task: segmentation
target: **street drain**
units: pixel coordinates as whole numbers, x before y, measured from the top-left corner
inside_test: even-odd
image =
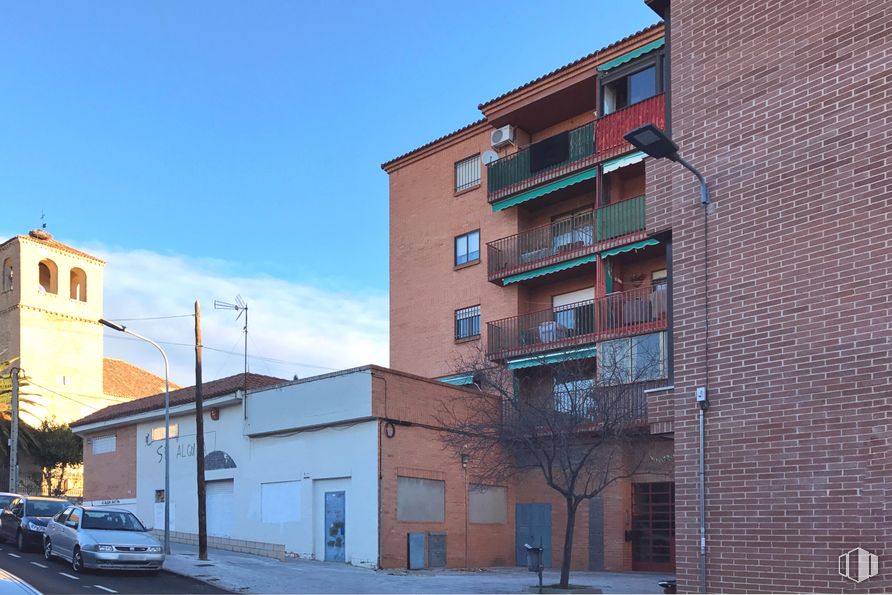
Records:
[[[201,567],[210,567],[215,565],[211,563],[202,563],[200,564],[196,564],[196,566]]]

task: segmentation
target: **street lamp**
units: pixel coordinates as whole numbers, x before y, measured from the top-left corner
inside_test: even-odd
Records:
[[[164,507],[164,548],[165,554],[170,555],[170,542],[169,538],[170,530],[170,491],[169,487],[170,473],[169,448],[170,411],[169,394],[169,362],[166,354],[160,345],[148,338],[128,329],[124,326],[104,319],[99,319],[99,323],[116,331],[128,334],[151,344],[161,353],[164,362],[165,384],[165,398],[164,402],[165,422],[164,454],[165,474]]]
[[[678,146],[659,128],[652,123],[648,123],[625,134],[624,138],[633,145],[650,156],[658,159],[666,158],[679,163],[694,174],[700,183],[701,204],[705,206],[710,203],[709,191],[703,176],[698,170],[678,155]]]
[[[707,593],[705,493],[705,413],[709,406],[708,396],[709,374],[709,300],[708,277],[708,206],[710,202],[709,189],[702,174],[689,163],[678,155],[678,145],[659,128],[650,122],[625,134],[624,139],[648,155],[657,159],[666,158],[679,163],[695,175],[700,183],[700,202],[704,209],[704,241],[703,246],[704,288],[704,386],[696,388],[696,401],[699,411],[698,511],[700,540],[699,547],[699,570],[700,592]]]

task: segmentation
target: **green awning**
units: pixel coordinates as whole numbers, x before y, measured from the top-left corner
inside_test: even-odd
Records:
[[[582,257],[560,263],[540,268],[530,271],[509,276],[503,279],[503,285],[507,285],[513,283],[538,277],[593,262],[597,261],[597,255],[594,254]]]
[[[533,367],[561,362],[595,357],[597,350],[595,346],[578,348],[534,356],[515,359],[506,361],[508,369],[516,369]]]
[[[473,384],[473,374],[463,374],[445,377],[437,379],[441,382],[454,385],[468,385]]]
[[[598,66],[598,72],[605,72],[611,69],[622,65],[634,59],[650,52],[663,46],[665,42],[664,37],[656,40],[602,64]]]
[[[649,238],[648,239],[615,248],[600,253],[600,257],[605,258],[627,252],[644,248],[648,246],[657,245],[660,243],[657,239]]]
[[[597,168],[593,166],[591,168],[578,173],[538,187],[503,200],[497,202],[492,205],[493,212],[498,212],[516,205],[551,193],[597,176]]]
[[[623,167],[637,163],[643,160],[646,156],[646,154],[642,152],[635,152],[605,162],[602,166],[602,172],[605,174]]]

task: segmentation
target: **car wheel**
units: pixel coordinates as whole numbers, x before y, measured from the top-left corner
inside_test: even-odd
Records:
[[[79,547],[76,547],[73,553],[72,559],[71,563],[72,569],[75,573],[80,573],[84,571],[83,562],[83,558]]]
[[[44,549],[43,547],[45,561],[46,560],[50,562],[53,556],[52,551],[52,547],[51,543],[49,539],[45,539],[44,542]]]
[[[25,552],[27,548],[23,532],[21,530],[17,532],[17,549],[21,552]]]

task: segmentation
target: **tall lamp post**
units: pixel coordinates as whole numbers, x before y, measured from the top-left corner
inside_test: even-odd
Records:
[[[704,252],[703,256],[704,276],[704,385],[696,389],[695,397],[699,412],[699,450],[698,473],[699,550],[699,584],[701,593],[707,593],[706,536],[705,507],[705,413],[709,406],[708,396],[709,376],[709,302],[708,279],[708,206],[710,202],[709,189],[703,176],[695,167],[678,155],[678,145],[660,129],[650,122],[625,134],[623,138],[648,155],[656,159],[665,158],[680,164],[696,176],[700,185],[700,202],[703,207],[704,219]]]
[[[171,554],[169,537],[170,531],[170,489],[169,485],[170,477],[169,442],[170,417],[169,388],[169,363],[166,353],[159,344],[148,338],[128,329],[124,326],[101,318],[99,323],[111,329],[131,335],[152,345],[161,353],[164,363],[165,385],[164,413],[165,421],[164,454],[165,476],[164,501],[164,551],[167,555]]]

